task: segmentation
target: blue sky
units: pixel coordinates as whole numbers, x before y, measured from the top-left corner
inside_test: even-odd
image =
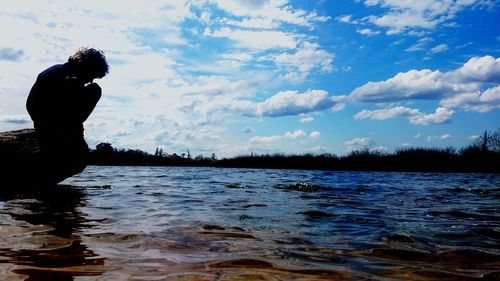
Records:
[[[85,136],[90,146],[109,141],[117,148],[135,148],[153,152],[157,146],[169,153],[214,154],[221,157],[250,153],[333,153],[342,155],[354,149],[366,148],[390,152],[406,146],[441,147],[463,147],[485,130],[497,130],[500,126],[500,1],[476,0],[409,1],[405,0],[327,0],[320,1],[248,0],[105,1],[8,1],[0,13],[0,92],[0,131],[32,127],[24,105],[28,92],[37,74],[51,65],[64,62],[80,45],[104,50],[111,67],[111,74],[98,82],[103,89],[103,97],[92,115],[85,124]]]

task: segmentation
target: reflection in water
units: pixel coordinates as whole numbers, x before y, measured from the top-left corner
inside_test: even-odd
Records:
[[[58,186],[39,190],[18,188],[4,189],[0,192],[0,257],[0,275],[6,277],[10,280],[22,279],[27,280],[73,280],[73,276],[92,276],[101,274],[104,260],[98,257],[82,243],[78,233],[80,228],[88,226],[89,222],[79,208],[86,204],[85,194],[82,189],[74,186]]]

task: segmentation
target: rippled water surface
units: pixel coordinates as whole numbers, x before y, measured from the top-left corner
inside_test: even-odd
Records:
[[[345,172],[247,169],[156,167],[92,167],[54,189],[27,191],[14,186],[2,187],[0,194],[0,276],[5,280],[301,280],[500,280],[500,175],[476,174]]]

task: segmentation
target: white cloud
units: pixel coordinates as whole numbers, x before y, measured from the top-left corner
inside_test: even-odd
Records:
[[[254,59],[250,53],[233,52],[231,53],[226,53],[222,55],[222,59],[219,63],[225,67],[229,67],[237,69],[241,68],[244,65],[248,63]]]
[[[294,71],[292,72],[288,72],[283,75],[280,76],[280,79],[285,82],[298,85],[303,84],[307,78],[308,74],[309,73],[303,72]]]
[[[353,15],[341,15],[336,18],[337,21],[344,23],[357,23],[357,21],[353,21],[352,16]]]
[[[452,135],[448,134],[444,134],[440,136],[439,139],[442,140],[447,140],[452,138]]]
[[[500,108],[500,86],[498,86],[485,90],[484,92],[468,93],[459,94],[455,96],[442,100],[440,104],[445,107],[458,108],[462,108],[468,111],[472,111],[485,113]]]
[[[250,139],[250,142],[256,144],[266,144],[273,143],[281,139],[282,137],[283,136],[276,135],[274,136],[255,136]]]
[[[346,104],[342,102],[344,99],[344,97],[342,96],[336,96],[339,97],[339,102],[338,102],[332,107],[332,111],[334,112],[338,112],[344,110],[344,109],[346,105]],[[337,99],[333,99],[336,97],[332,97],[332,99],[336,100]]]
[[[484,56],[482,57],[474,57],[469,60],[460,68],[455,71],[452,75],[456,77],[457,80],[463,80],[466,82],[498,83],[500,83],[500,58],[495,58],[491,56]]]
[[[443,73],[438,70],[433,71],[428,69],[420,70],[412,70],[400,73],[384,81],[373,82],[369,82],[353,90],[346,100],[353,102],[396,102],[404,100],[440,100],[440,105],[448,110],[441,109],[439,113],[447,116],[451,116],[451,108],[462,108],[466,110],[481,112],[485,112],[499,108],[500,103],[499,90],[498,86],[487,89],[482,92],[479,90],[490,85],[487,83],[500,83],[500,59],[496,59],[490,56],[473,57],[458,69]],[[389,112],[384,111],[379,114],[387,115]],[[360,113],[361,118],[364,115]],[[397,109],[393,109],[393,113]]]
[[[440,124],[449,121],[453,115],[455,111],[449,109],[440,107],[436,109],[436,112],[431,114],[425,114],[416,109],[409,108],[401,106],[397,106],[388,108],[376,110],[363,110],[355,114],[354,118],[358,120],[369,119],[377,120],[381,120],[390,119],[398,117],[404,117],[408,118],[409,122],[413,124],[423,125],[436,124]]]
[[[409,119],[410,123],[419,125],[440,124],[444,123],[449,121],[454,114],[454,111],[450,109],[442,107],[438,107],[435,112],[436,113],[426,114],[422,114],[416,115],[409,117]]]
[[[225,59],[241,61],[242,62],[248,62],[252,60],[252,55],[251,55],[248,53],[226,53],[221,56]]]
[[[306,150],[306,153],[323,154],[328,152],[329,151],[325,148],[320,146],[313,146],[315,147],[311,147]]]
[[[283,53],[274,57],[274,60],[277,65],[286,69],[292,72],[298,72],[302,74],[306,78],[313,69],[317,69],[323,73],[328,73],[333,71],[333,64],[332,64],[334,56],[331,54],[323,50],[319,50],[319,45],[315,43],[304,42],[298,49],[294,54]]]
[[[306,134],[302,129],[298,129],[292,132],[286,132],[284,135],[285,138],[296,139],[296,138],[300,138],[306,136]]]
[[[274,29],[279,27],[280,23],[269,18],[245,18],[240,21],[235,20],[225,19],[223,21],[225,24],[239,27],[257,29]]]
[[[294,49],[297,45],[297,41],[294,34],[280,31],[271,31],[267,30],[261,31],[239,30],[234,30],[227,27],[224,27],[218,30],[212,31],[208,28],[205,29],[204,34],[206,36],[227,38],[236,42],[236,46],[242,48],[246,48],[258,50],[263,50],[279,48],[290,49]]]
[[[315,118],[308,116],[306,117],[304,117],[300,119],[300,122],[303,123],[309,123],[315,120],[313,119]]]
[[[364,0],[365,6],[378,6],[388,10],[381,15],[374,15],[364,18],[364,20],[377,26],[388,29],[387,34],[395,34],[403,32],[408,32],[431,31],[441,24],[448,23],[455,18],[456,14],[465,9],[469,8],[489,5],[493,5],[494,1],[476,0],[452,1],[417,1],[395,0]]]
[[[285,23],[299,26],[310,27],[314,26],[314,22],[326,22],[330,17],[320,16],[315,11],[310,12],[293,8],[287,0],[270,1],[266,0],[239,1],[225,0],[211,0],[210,2],[214,3],[221,9],[235,16],[244,18],[243,22],[258,22],[258,21],[277,24]]]
[[[436,46],[431,49],[431,52],[434,53],[438,53],[443,52],[449,50],[449,48],[447,44],[440,44]]]
[[[472,135],[468,137],[469,142],[470,141],[474,141],[478,139],[479,139],[480,136],[478,135]]]
[[[426,37],[425,37],[418,39],[414,44],[406,49],[405,50],[405,51],[410,52],[414,52],[424,50],[429,43],[435,40],[431,39],[433,38]]]
[[[346,146],[346,150],[349,151],[357,150],[367,148],[374,145],[375,143],[376,142],[372,139],[367,137],[359,137],[344,142],[344,143]]]
[[[255,102],[248,99],[243,99],[242,93],[249,87],[246,83],[242,81],[239,83],[230,83],[224,87],[214,88],[219,97],[215,98],[206,94],[210,89],[202,85],[196,90],[197,94],[193,96],[192,102],[185,98],[183,100],[188,106],[189,110],[203,114],[214,114],[220,112],[230,112],[240,114],[246,116],[257,116],[274,117],[296,115],[326,110],[331,108],[337,104],[337,100],[341,99],[337,96],[330,97],[327,92],[323,90],[309,90],[303,93],[295,91],[282,91],[261,102]]]
[[[435,99],[451,93],[449,92],[456,85],[443,79],[443,74],[439,71],[433,71],[426,69],[424,70],[413,70],[403,73],[399,73],[395,76],[385,81],[375,82],[369,82],[362,86],[355,89],[351,92],[350,98],[359,101],[380,102],[399,101],[405,99]]]
[[[363,110],[355,114],[354,118],[358,120],[369,119],[380,120],[391,119],[397,117],[405,117],[418,115],[420,114],[419,110],[405,107],[401,106],[397,106],[395,107],[388,108],[377,110]]]
[[[299,93],[296,91],[286,91],[280,92],[265,101],[255,105],[255,112],[252,114],[259,116],[269,116],[274,117],[278,116],[295,115],[312,112],[325,110],[330,108],[335,105],[336,102],[330,97],[329,97],[327,92],[322,90],[309,90],[303,93]]]
[[[311,139],[315,139],[314,140],[319,138],[321,134],[319,131],[314,131],[310,133],[309,136]]]
[[[385,146],[376,146],[374,147],[370,147],[369,150],[371,152],[387,152],[388,150],[389,149]]]
[[[361,29],[358,29],[356,32],[362,35],[371,36],[372,36],[380,34],[380,31],[376,31],[369,28],[365,28]]]
[[[449,134],[442,134],[444,135],[436,136],[427,136],[426,139],[427,142],[440,141],[445,141],[450,139],[454,137],[453,136]]]

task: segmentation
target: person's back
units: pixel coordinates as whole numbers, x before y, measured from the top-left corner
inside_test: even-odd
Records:
[[[101,95],[101,89],[97,84],[92,82],[94,78],[103,78],[108,72],[108,67],[103,53],[94,49],[82,48],[69,58],[67,63],[52,66],[39,74],[36,81],[31,90],[26,103],[28,112],[33,120],[41,152],[41,158],[45,180],[52,183],[57,183],[68,177],[83,171],[87,164],[88,147],[83,136],[83,123],[95,107]]]

